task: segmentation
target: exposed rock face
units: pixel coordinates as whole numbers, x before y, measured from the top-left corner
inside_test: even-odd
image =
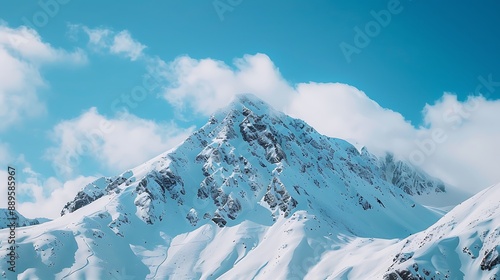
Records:
[[[294,119],[274,110],[260,100],[250,95],[239,96],[232,105],[212,116],[206,124],[175,150],[167,153],[150,162],[151,167],[140,172],[134,169],[114,178],[101,178],[83,188],[74,199],[63,208],[61,215],[73,212],[103,197],[119,193],[129,186],[134,188],[132,195],[135,208],[135,215],[147,224],[156,224],[169,218],[171,212],[178,212],[192,227],[200,223],[199,213],[203,213],[203,220],[211,220],[220,227],[235,221],[241,214],[255,209],[257,203],[268,208],[273,219],[279,216],[288,217],[296,210],[314,208],[317,203],[308,198],[309,192],[317,189],[330,188],[347,203],[342,209],[353,207],[368,212],[386,207],[386,193],[409,207],[415,204],[406,197],[399,195],[388,182],[395,182],[402,190],[415,175],[408,167],[393,162],[389,159],[381,166],[373,162],[370,154],[361,154],[351,145],[343,140],[325,137],[319,134],[311,127],[300,120]],[[114,226],[128,223],[124,217],[113,217]],[[326,201],[317,205],[329,205]]]
[[[296,207],[298,202],[290,195],[285,186],[277,177],[273,178],[273,179],[271,184],[267,187],[267,191],[264,197],[264,201],[268,204],[273,211],[277,206],[282,213],[283,213],[284,217],[288,217],[291,211]]]
[[[191,225],[196,226],[197,223],[199,219],[196,211],[193,207],[188,213],[186,216],[186,219],[189,221]]]
[[[77,193],[76,197],[65,205],[61,212],[61,216],[62,216],[68,213],[71,213],[89,204],[107,194],[106,187],[113,181],[109,178],[102,177],[97,180],[85,186],[82,190]]]
[[[182,205],[183,201],[182,197],[185,193],[183,180],[172,172],[169,168],[165,168],[158,171],[154,170],[148,173],[139,183],[136,188],[137,197],[134,202],[142,219],[148,224],[152,224],[157,221],[161,221],[166,213],[164,205],[169,198],[178,203],[176,204]]]
[[[256,116],[252,111],[247,108],[244,108],[242,113],[246,118],[239,124],[240,131],[242,136],[244,140],[248,142],[252,145],[256,142],[260,146],[265,149],[265,156],[266,160],[273,164],[279,163],[286,156],[277,140],[274,132],[273,134],[272,128],[268,128],[268,126],[262,122],[263,116]]]
[[[384,280],[417,280],[418,278],[413,277],[410,271],[404,270],[403,271],[399,271],[391,272],[391,273],[384,276]]]
[[[61,212],[61,216],[75,211],[79,209],[108,194],[118,191],[116,188],[126,182],[129,177],[133,174],[129,171],[120,176],[114,178],[102,177],[91,183],[85,186],[82,190],[78,192],[75,198],[64,206]]]
[[[378,164],[380,168],[382,178],[410,195],[416,195],[429,194],[435,192],[444,192],[446,191],[444,183],[438,179],[433,178],[407,163],[395,159],[393,155],[387,154],[385,157],[378,160]]]
[[[500,245],[497,245],[493,248],[485,251],[485,255],[480,264],[482,270],[490,270],[497,265],[500,264]]]

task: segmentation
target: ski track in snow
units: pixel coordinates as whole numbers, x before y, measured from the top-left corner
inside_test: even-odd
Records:
[[[69,273],[60,279],[64,279],[68,277],[77,272],[82,270],[90,264],[89,258],[93,257],[94,256],[94,252],[86,241],[84,237],[80,232],[79,234],[80,236],[82,241],[84,242],[87,247],[89,252],[91,252],[91,254],[86,257],[86,263],[81,267]]]

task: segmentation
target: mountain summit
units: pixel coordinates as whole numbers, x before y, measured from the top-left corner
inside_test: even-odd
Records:
[[[426,229],[441,217],[414,200],[408,191],[427,184],[410,185],[411,180],[399,180],[394,185],[395,172],[391,173],[366,151],[360,153],[346,141],[321,135],[305,123],[275,110],[254,95],[239,95],[230,105],[210,117],[207,123],[178,146],[139,166],[114,177],[101,178],[82,188],[75,198],[64,206],[59,219],[18,230],[19,278],[96,279],[121,279],[126,276],[135,279],[236,279],[347,278],[365,269],[361,263],[358,268],[337,257],[334,271],[326,268],[324,257],[351,248],[362,259],[382,248],[397,248],[401,240]],[[380,266],[375,277],[399,277],[387,267]],[[495,261],[488,261],[488,269],[498,271]],[[392,250],[385,258],[398,258]],[[4,240],[8,232],[2,229],[0,236]],[[0,263],[1,270],[6,271],[6,263]],[[403,267],[395,273],[403,271],[412,272]],[[376,267],[376,261],[366,267]],[[0,243],[3,250],[8,244]]]
[[[211,117],[207,123],[176,148],[137,168],[128,171],[114,178],[102,178],[86,186],[75,199],[67,204],[62,211],[63,215],[77,210],[104,196],[110,196],[129,191],[134,198],[137,216],[147,224],[172,223],[183,215],[187,228],[211,221],[219,227],[235,225],[246,219],[257,217],[264,223],[273,223],[281,217],[286,218],[300,209],[322,217],[330,225],[336,224],[335,228],[365,236],[386,237],[402,237],[424,228],[438,218],[404,194],[405,187],[394,188],[382,175],[387,174],[371,162],[371,157],[361,154],[347,141],[322,136],[301,120],[295,119],[273,109],[252,94],[238,95],[231,104]],[[116,228],[117,233],[124,234]]]

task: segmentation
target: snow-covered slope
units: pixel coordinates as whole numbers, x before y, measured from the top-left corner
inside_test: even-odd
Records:
[[[406,183],[396,186],[381,176],[381,168],[368,153],[360,153],[346,141],[325,137],[303,122],[276,111],[251,94],[238,97],[230,106],[211,117],[208,123],[176,148],[116,177],[101,178],[86,186],[61,211],[62,217],[38,226],[19,229],[17,233],[18,256],[17,269],[20,279],[168,279],[262,279],[325,278],[338,272],[327,267],[345,268],[348,276],[350,266],[342,261],[347,255],[337,255],[335,261],[324,262],[330,254],[367,243],[369,248],[349,251],[371,259],[381,250],[398,246],[400,240],[431,225],[439,219],[439,215],[416,202],[404,191]],[[7,230],[0,230],[0,251],[6,248]],[[6,262],[0,262],[0,270],[5,278],[9,276]]]
[[[438,279],[493,279],[500,277],[500,217],[500,183],[483,191],[456,207],[430,228],[398,243],[401,252],[390,267],[391,275],[407,273],[417,277],[424,277]]]
[[[13,220],[12,218],[14,217],[15,221],[16,227],[21,227],[40,224],[48,221],[48,219],[44,218],[30,219],[26,218],[16,211],[14,211],[14,216],[11,216],[11,211],[2,208],[1,210],[0,208],[0,229],[8,228],[10,224],[11,224]]]
[[[392,240],[358,238],[354,239],[339,250],[331,250],[323,255],[321,261],[310,270],[307,276],[311,279],[325,278],[330,279],[478,279],[500,279],[500,183],[481,192],[459,205],[429,228],[400,241]]]

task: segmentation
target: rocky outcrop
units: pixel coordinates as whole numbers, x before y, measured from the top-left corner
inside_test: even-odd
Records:
[[[61,211],[61,216],[62,216],[68,213],[71,213],[87,205],[108,194],[115,192],[119,192],[119,186],[125,183],[130,183],[126,181],[134,174],[130,171],[128,171],[117,177],[102,177],[87,185],[80,191],[79,191],[74,199],[66,204]]]
[[[101,177],[95,181],[85,186],[82,190],[78,192],[75,198],[64,206],[61,212],[61,216],[62,216],[68,213],[71,213],[93,202],[108,193],[107,188],[113,182],[111,178]]]
[[[242,111],[245,118],[239,125],[240,132],[244,140],[252,145],[256,142],[259,145],[265,150],[265,156],[266,160],[273,164],[281,162],[286,156],[271,129],[264,123],[262,121],[263,116],[258,116],[251,111],[247,107]]]
[[[267,188],[267,191],[263,199],[269,206],[273,210],[277,208],[283,213],[284,217],[288,217],[292,210],[296,207],[298,202],[290,195],[285,186],[278,178],[274,177],[271,183]]]
[[[392,154],[388,154],[377,162],[380,169],[382,178],[388,182],[399,188],[409,195],[419,195],[432,193],[445,192],[445,184],[441,181],[435,178],[433,178],[409,164],[399,160],[396,160]]]
[[[480,266],[482,270],[490,270],[497,265],[500,264],[500,245],[496,245],[495,247],[489,250],[486,250],[485,255],[481,262]]]

